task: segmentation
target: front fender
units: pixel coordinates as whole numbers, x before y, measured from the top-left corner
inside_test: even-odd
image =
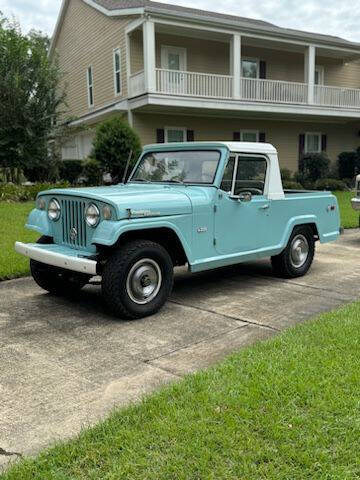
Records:
[[[157,219],[134,219],[119,221],[104,221],[99,224],[92,239],[92,243],[95,244],[107,246],[113,246],[124,233],[135,231],[154,229],[167,228],[175,232],[183,247],[188,260],[191,262],[192,258],[189,240],[191,237],[191,225],[186,228],[181,229],[172,221],[172,217],[164,218],[165,217]],[[184,227],[189,218],[187,215],[177,215],[175,221]],[[189,238],[186,238],[182,231],[188,230]]]
[[[51,228],[46,211],[37,209],[33,209],[30,213],[25,227],[47,236],[52,236],[52,232]]]

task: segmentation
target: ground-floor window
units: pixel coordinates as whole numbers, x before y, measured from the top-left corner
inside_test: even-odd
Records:
[[[166,129],[165,127],[165,143],[182,142],[188,141],[187,140],[187,136],[186,132],[187,132],[186,128],[171,127],[167,127]]]
[[[305,134],[305,153],[320,153],[321,151],[321,142],[322,134],[320,133],[309,132]]]
[[[259,142],[259,131],[255,130],[241,130],[240,133],[240,141],[247,142]]]

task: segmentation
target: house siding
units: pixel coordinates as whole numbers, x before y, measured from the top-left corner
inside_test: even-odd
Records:
[[[138,72],[144,70],[143,44],[143,35],[142,30],[137,30],[131,34],[130,39],[130,63],[131,75]]]
[[[271,143],[278,149],[281,167],[289,169],[294,172],[298,170],[298,150],[299,134],[307,132],[320,132],[327,135],[327,154],[334,163],[340,153],[346,150],[352,150],[360,145],[359,126],[354,124],[331,124],[296,122],[287,122],[263,120],[253,120],[217,118],[150,114],[135,114],[133,120],[135,129],[139,135],[143,145],[156,142],[156,129],[167,127],[184,127],[194,131],[196,141],[233,141],[233,131],[248,130],[257,130],[266,134],[266,142]]]
[[[158,34],[156,37],[156,64],[157,68],[161,68],[161,46],[169,46],[186,48],[187,52],[187,70],[193,72],[220,74],[229,75],[230,71],[230,48],[228,43],[208,40],[189,38],[181,36]]]
[[[112,18],[104,15],[86,4],[81,0],[71,0],[67,9],[61,30],[55,44],[55,48],[59,58],[59,65],[63,75],[63,83],[66,87],[67,95],[67,102],[70,108],[69,114],[73,116],[80,116],[117,100],[127,95],[126,54],[125,29],[129,22],[134,20],[134,17]],[[122,94],[115,97],[113,67],[113,51],[116,47],[121,49]],[[86,76],[86,72],[89,65],[93,67],[94,106],[89,108]]]

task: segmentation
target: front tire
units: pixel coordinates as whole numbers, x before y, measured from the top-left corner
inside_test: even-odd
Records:
[[[310,268],[312,264],[315,252],[315,243],[313,230],[308,226],[299,226],[294,228],[286,248],[278,255],[271,258],[273,270],[276,275],[283,278],[294,278],[304,276]]]
[[[147,240],[136,240],[122,246],[109,258],[102,273],[102,291],[103,297],[110,311],[119,318],[130,319],[142,318],[156,313],[165,303],[172,290],[173,284],[173,265],[170,255],[161,245]]]
[[[54,267],[34,260],[30,260],[30,268],[32,276],[37,285],[44,290],[54,295],[71,295],[77,292],[88,283],[89,277],[80,273],[72,272],[72,271]],[[37,244],[53,244],[53,240],[51,237],[43,236],[37,240]]]

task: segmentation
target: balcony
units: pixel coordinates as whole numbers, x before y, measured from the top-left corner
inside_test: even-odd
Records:
[[[170,96],[177,96],[226,100],[239,100],[239,102],[252,102],[295,105],[308,105],[341,109],[360,109],[360,89],[337,87],[318,85],[313,86],[313,93],[310,97],[313,101],[309,101],[309,84],[303,83],[264,79],[241,78],[240,83],[239,95],[234,95],[234,77],[229,75],[219,75],[204,73],[161,69],[156,68],[156,89],[152,93],[162,94]],[[133,98],[146,93],[144,70],[129,76],[129,97]]]

